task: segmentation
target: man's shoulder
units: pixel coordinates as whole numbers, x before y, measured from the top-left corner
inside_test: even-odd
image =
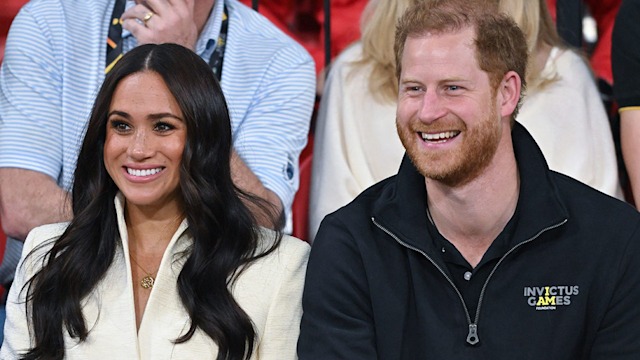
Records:
[[[267,39],[273,39],[281,41],[293,40],[265,17],[258,12],[248,7],[237,0],[224,0],[229,10],[230,26],[235,23],[237,25],[237,29],[242,30],[247,34],[253,34],[257,36],[261,36]]]
[[[93,15],[93,16],[103,14],[107,9],[110,4],[109,0],[103,1],[69,0],[31,0],[22,7],[21,12],[27,12],[32,14],[35,16],[44,16],[49,15],[54,16],[59,16],[62,14],[67,14],[76,16]]]
[[[37,42],[45,39],[54,50],[64,47],[68,44],[73,44],[85,50],[86,43],[81,46],[75,43],[86,38],[93,42],[93,38],[88,34],[94,34],[100,29],[111,11],[109,7],[110,1],[51,0],[31,0],[22,7],[12,22],[11,30],[7,44],[7,49],[14,43],[28,43],[36,47],[41,45]]]
[[[356,198],[330,215],[338,219],[342,219],[347,222],[357,218],[369,219],[372,216],[374,209],[385,204],[394,195],[396,188],[396,181],[397,175],[393,175],[374,184],[360,193]]]
[[[558,189],[559,196],[561,197],[564,204],[568,209],[569,215],[573,220],[594,225],[606,224],[618,226],[621,229],[627,229],[631,230],[640,224],[640,214],[632,205],[601,192],[581,182],[566,175],[552,171],[551,174]]]
[[[238,46],[246,49],[247,46],[256,49],[261,49],[261,52],[267,52],[276,53],[285,51],[287,57],[301,57],[306,61],[312,59],[307,51],[298,43],[292,38],[277,27],[264,16],[236,0],[225,0],[230,12],[229,32],[239,40]],[[230,41],[229,46],[234,46]]]

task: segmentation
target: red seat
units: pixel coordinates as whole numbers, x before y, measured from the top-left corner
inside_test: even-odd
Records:
[[[11,23],[13,19],[23,5],[27,3],[28,0],[3,0],[0,4],[0,63],[3,57],[6,38]]]

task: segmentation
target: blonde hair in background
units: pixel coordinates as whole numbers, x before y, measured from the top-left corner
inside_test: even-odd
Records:
[[[361,18],[361,28],[362,58],[354,64],[362,66],[368,65],[372,67],[369,77],[369,89],[374,96],[382,101],[395,102],[397,98],[398,88],[396,73],[396,61],[394,52],[395,24],[405,11],[410,6],[422,1],[428,2],[432,0],[370,0],[363,12]],[[543,67],[534,66],[536,52],[540,45],[546,44],[552,47],[566,48],[556,29],[555,25],[548,10],[545,0],[489,0],[489,4],[494,3],[498,5],[500,11],[511,16],[521,29],[525,35],[530,56],[526,78],[529,93],[537,91],[558,80],[558,75],[554,73],[546,76],[542,76]],[[356,67],[353,71],[362,70]]]
[[[540,46],[544,44],[554,47],[565,49],[566,46],[558,34],[554,23],[548,10],[547,5],[545,0],[499,0],[499,7],[500,11],[510,15],[522,30],[527,40],[527,47],[530,53],[527,76],[528,88],[530,92],[535,92],[558,80],[558,76],[555,72],[548,76],[543,76],[542,73],[544,66],[535,66],[536,57],[536,53]]]
[[[395,62],[394,45],[396,21],[408,7],[420,0],[370,0],[363,12],[361,18],[361,25],[362,59],[356,62],[356,65],[370,65],[372,69],[369,78],[369,89],[374,96],[382,101],[395,102],[397,97],[398,89],[397,79],[395,75]]]

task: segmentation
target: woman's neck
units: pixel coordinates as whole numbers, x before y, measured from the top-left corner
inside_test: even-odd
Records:
[[[184,217],[183,213],[177,209],[167,209],[165,208],[155,211],[134,206],[125,206],[125,216],[130,247],[135,253],[142,254],[162,254],[168,245],[172,237],[177,230]]]

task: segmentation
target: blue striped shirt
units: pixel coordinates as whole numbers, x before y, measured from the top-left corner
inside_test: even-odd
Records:
[[[71,188],[76,159],[94,98],[104,77],[106,38],[114,0],[31,0],[20,12],[13,22],[7,41],[4,62],[0,71],[0,167],[14,167],[42,172],[52,177],[66,190]],[[229,25],[221,84],[229,106],[235,150],[266,187],[279,196],[288,216],[299,183],[298,158],[306,143],[315,94],[315,73],[313,61],[305,50],[259,14],[235,0],[225,0],[229,13]],[[196,52],[207,61],[215,48],[223,13],[223,1],[217,1],[196,45]],[[136,46],[135,38],[123,31],[125,51]]]

